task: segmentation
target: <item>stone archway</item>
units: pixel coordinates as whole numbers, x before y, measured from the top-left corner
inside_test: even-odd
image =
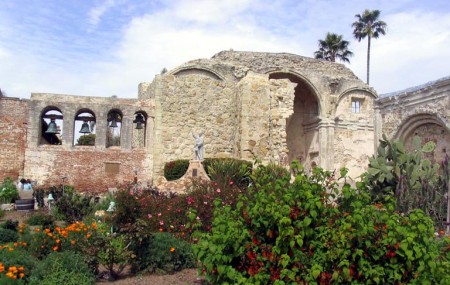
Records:
[[[281,72],[270,74],[269,79],[287,79],[297,84],[294,90],[294,99],[293,114],[287,119],[286,126],[286,140],[288,151],[288,164],[294,160],[298,160],[305,165],[310,165],[311,162],[317,160],[319,155],[319,142],[318,138],[319,132],[318,127],[320,111],[320,103],[317,95],[309,84],[305,80],[294,74]]]
[[[407,150],[413,150],[412,142],[415,136],[421,137],[421,143],[424,144],[429,141],[433,141],[436,145],[434,152],[429,154],[428,158],[434,162],[440,163],[448,153],[450,156],[450,129],[438,118],[434,115],[430,114],[419,114],[409,118],[400,125],[396,138],[403,141]]]

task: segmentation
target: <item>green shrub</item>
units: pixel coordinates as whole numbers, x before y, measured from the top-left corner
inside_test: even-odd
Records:
[[[164,232],[154,234],[150,244],[148,247],[143,249],[146,253],[144,258],[141,262],[142,269],[152,272],[171,273],[187,268],[194,268],[196,265],[196,261],[190,244],[182,240],[177,239],[169,233]]]
[[[20,199],[19,192],[16,187],[13,180],[9,177],[6,177],[3,182],[0,186],[0,204],[3,203],[14,203],[15,201]]]
[[[95,145],[96,134],[85,134],[81,136],[80,136],[77,141],[77,145]]]
[[[0,209],[0,218],[3,218],[5,215],[5,211],[2,209]]]
[[[48,255],[47,257],[37,264],[36,268],[31,272],[30,285],[38,284],[51,285],[57,285],[61,284],[68,285],[90,285],[95,283],[95,276],[89,269],[82,256],[76,253],[69,251],[62,252],[54,252]]]
[[[3,222],[0,226],[0,228],[5,229],[11,230],[17,232],[19,224],[19,222],[18,221],[14,221],[10,219],[6,220],[8,221]]]
[[[176,160],[167,162],[164,167],[164,177],[169,181],[176,180],[182,177],[186,172],[189,166],[189,160],[185,159],[179,159],[181,160]]]
[[[232,185],[234,184],[239,187],[247,187],[250,181],[249,177],[252,171],[252,163],[248,161],[235,159],[231,158],[211,158],[209,159],[205,159],[203,162],[204,167],[209,177],[212,181],[216,182],[219,188],[223,188],[227,185]]]
[[[0,247],[0,261],[4,267],[6,271],[0,273],[0,284],[23,284],[28,282],[31,272],[34,269],[38,262],[37,259],[29,255],[29,254],[23,246],[22,244],[17,246],[5,247]],[[18,279],[11,283],[11,278],[4,276],[10,267],[17,267],[18,271],[16,276]],[[20,279],[20,273],[25,275]]]
[[[311,177],[307,177],[301,168],[296,168],[294,163],[295,180],[291,183],[290,177],[263,166],[259,166],[253,177],[254,184],[246,195],[242,195],[235,209],[229,206],[217,207],[214,214],[213,227],[210,233],[200,235],[199,243],[194,246],[194,250],[208,281],[214,284],[425,284],[450,284],[450,277],[446,272],[450,269],[448,260],[443,259],[435,238],[432,220],[419,210],[412,211],[409,215],[402,215],[394,211],[395,207],[395,200],[391,198],[385,205],[381,204],[371,205],[363,183],[357,183],[358,189],[351,188],[346,182],[340,189],[332,173],[316,168]],[[341,176],[345,174],[343,169]]]
[[[42,228],[53,228],[54,224],[54,220],[53,216],[50,215],[45,213],[35,213],[26,220],[26,222],[28,225],[37,226],[42,226]]]
[[[380,143],[376,155],[369,159],[370,163],[367,173],[364,174],[368,188],[373,200],[383,202],[386,196],[394,196],[397,201],[396,206],[398,211],[407,214],[416,209],[420,209],[432,217],[437,230],[444,228],[443,223],[447,213],[447,199],[444,197],[447,195],[449,171],[449,164],[448,157],[443,161],[441,166],[437,163],[433,163],[425,157],[427,154],[433,152],[435,148],[435,144],[431,141],[422,146],[420,137],[414,137],[413,142],[413,146],[414,150],[410,152],[406,150],[402,142],[396,141],[390,141],[384,136]]]
[[[0,228],[0,243],[16,242],[17,241],[19,237],[17,231],[12,231],[14,230]]]
[[[84,217],[89,215],[93,213],[95,208],[95,204],[94,197],[90,195],[82,195],[75,192],[66,192],[60,197],[55,199],[53,210],[53,214],[68,223],[73,223],[77,221],[82,221]]]
[[[125,235],[121,235],[115,234],[111,235],[110,234],[103,236],[102,246],[98,254],[100,264],[104,265],[108,271],[110,281],[116,280],[120,275],[127,265],[132,264],[133,254],[129,248],[129,244],[127,244],[127,239]]]

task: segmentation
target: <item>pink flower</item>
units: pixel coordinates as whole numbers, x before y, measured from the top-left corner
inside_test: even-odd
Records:
[[[221,189],[219,188],[215,191],[218,193],[222,192],[221,191]]]
[[[159,222],[160,225],[164,225],[164,222],[162,221]]]
[[[193,203],[194,202],[194,198],[192,197],[188,197],[187,200],[187,202],[189,205]]]
[[[234,183],[232,180],[228,183],[231,185],[235,184]]]
[[[200,220],[200,216],[199,218],[197,215],[196,220]]]
[[[205,201],[206,202],[202,202],[206,205],[209,203]]]
[[[159,218],[162,214],[160,213],[159,213],[157,214]]]
[[[152,216],[151,214],[148,214],[148,217],[149,219],[153,217]]]

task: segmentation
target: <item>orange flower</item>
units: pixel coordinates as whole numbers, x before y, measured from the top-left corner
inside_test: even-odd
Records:
[[[71,240],[71,244],[73,245],[77,242],[75,240]]]
[[[90,238],[91,234],[89,233],[85,236],[88,238]]]
[[[56,243],[60,243],[60,239],[56,239]]]
[[[54,246],[53,249],[53,251],[57,251],[58,250],[58,246]]]
[[[20,273],[19,276],[21,278],[22,278],[26,275],[24,273]]]
[[[171,246],[170,251],[172,254],[175,250],[175,248],[173,247],[172,248]]]

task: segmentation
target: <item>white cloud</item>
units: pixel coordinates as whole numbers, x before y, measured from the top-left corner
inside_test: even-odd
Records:
[[[96,26],[100,21],[102,16],[110,9],[116,5],[116,4],[115,0],[106,0],[101,4],[93,8],[88,12],[89,20],[89,21],[91,25]]]

